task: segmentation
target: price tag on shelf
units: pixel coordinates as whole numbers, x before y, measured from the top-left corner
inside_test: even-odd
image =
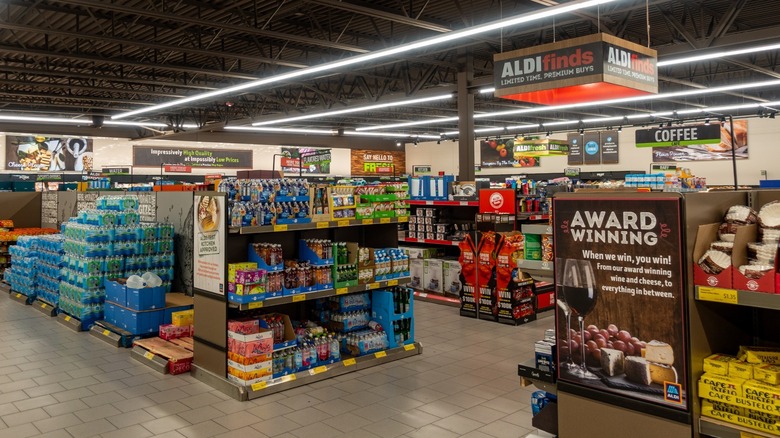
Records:
[[[108,329],[104,329],[102,332],[102,333],[104,336],[108,336],[110,335],[110,331]]]
[[[338,227],[343,227],[348,226],[350,225],[350,221],[347,219],[342,219],[344,220],[339,220],[337,223]]]
[[[396,279],[392,280],[388,280],[387,282],[387,286],[397,286],[398,284],[398,280]]]
[[[372,219],[363,219],[362,222],[363,225],[372,225],[374,222],[374,220]]]
[[[319,374],[324,372],[327,371],[327,367],[325,366],[319,366],[310,370],[310,374],[313,375]]]
[[[15,294],[16,298],[21,298],[22,296],[22,294],[18,293]]]
[[[736,290],[711,287],[700,287],[698,288],[699,294],[699,298],[700,300],[724,303],[733,304],[738,304],[738,293]]]
[[[459,204],[461,206],[468,206],[469,204],[469,202],[467,201],[460,201]]]
[[[48,305],[46,303],[42,303],[41,306],[41,308],[45,310],[48,309]]]
[[[342,295],[347,293],[348,292],[348,288],[347,287],[343,287],[341,288],[337,288],[336,291],[336,295]]]
[[[386,357],[387,355],[388,354],[384,351],[378,351],[380,352],[376,352],[374,355],[377,359]]]
[[[380,283],[376,282],[368,284],[367,285],[367,290],[370,290],[377,289],[380,287]]]
[[[398,222],[401,223],[407,222],[409,221],[409,217],[407,216],[402,216],[398,218]]]
[[[296,294],[298,295],[293,295],[292,300],[292,302],[298,302],[305,301],[306,299],[306,294]]]
[[[411,351],[415,349],[417,347],[413,344],[408,344],[410,345],[405,345],[404,348],[405,351]]]
[[[355,358],[351,358],[343,361],[344,367],[356,365],[356,360]]]
[[[267,386],[267,382],[263,381],[251,385],[251,389],[254,391],[259,391],[266,388]]]
[[[289,375],[288,375],[281,377],[281,383],[285,383],[287,382],[294,381],[297,379],[296,374],[291,374]]]
[[[425,201],[425,205],[434,205],[434,202],[432,201]]]
[[[391,223],[391,218],[380,218],[380,224],[387,224]]]
[[[288,225],[286,224],[283,224],[279,225],[274,225],[273,230],[274,228],[274,232],[278,232],[287,231],[288,229]]]
[[[755,434],[748,432],[740,431],[740,435],[739,438],[763,438],[763,436],[761,435]]]
[[[248,304],[248,309],[256,309],[261,308],[264,306],[264,302],[262,301],[258,301],[260,302],[253,302]]]
[[[145,358],[149,360],[153,360],[154,358],[154,354],[151,352],[147,351],[144,355]]]
[[[64,318],[65,321],[68,322],[71,320],[71,317],[66,315]]]
[[[329,228],[330,226],[330,222],[326,221],[321,221],[316,223],[316,228],[318,229]]]

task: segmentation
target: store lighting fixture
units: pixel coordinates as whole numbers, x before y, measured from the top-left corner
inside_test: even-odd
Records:
[[[452,93],[432,96],[414,99],[383,103],[365,106],[355,107],[321,113],[309,114],[293,117],[252,123],[252,126],[264,126],[274,124],[285,123],[320,118],[329,117],[346,114],[364,111],[368,111],[392,107],[401,107],[414,105],[434,101],[450,99],[454,96]]]
[[[705,121],[704,125],[707,126],[711,125],[710,124],[710,119],[708,116],[705,120]]]
[[[225,95],[235,94],[267,85],[308,77],[342,68],[415,51],[421,49],[482,34],[512,26],[516,26],[616,1],[617,0],[583,0],[571,2],[539,11],[499,20],[457,31],[453,31],[414,42],[400,45],[385,49],[354,56],[344,59],[252,81],[223,89],[202,93],[152,106],[115,115],[111,119],[120,119],[157,111],[168,108],[180,106]]]
[[[494,87],[488,87],[490,88],[485,88],[481,89],[478,91],[480,94],[484,94],[491,93],[495,92],[496,88]]]
[[[722,58],[765,51],[780,49],[780,43],[775,43],[767,45],[751,47],[726,51],[719,51],[693,56],[668,60],[659,61],[657,64],[658,67],[662,67],[686,63],[695,62],[706,60]]]
[[[0,114],[0,121],[11,121],[37,123],[55,123],[62,124],[85,125],[92,125],[93,123],[92,119],[81,118],[64,118],[44,117],[32,116],[8,115]],[[149,127],[152,128],[164,128],[170,126],[163,123],[151,122],[128,122],[110,121],[103,121],[103,125],[114,126]]]
[[[226,126],[224,130],[237,131],[264,132],[271,133],[295,133],[304,134],[327,135],[335,135],[338,133],[333,130],[307,129],[289,128],[274,128],[260,127],[238,126]]]

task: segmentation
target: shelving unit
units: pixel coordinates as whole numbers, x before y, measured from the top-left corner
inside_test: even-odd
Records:
[[[461,241],[441,240],[426,239],[412,238],[399,238],[399,242],[414,243],[428,244],[432,245],[451,246],[458,246]]]
[[[700,301],[715,302],[766,309],[780,310],[780,295],[776,294],[729,289],[700,286],[695,286],[695,298]]]
[[[776,438],[777,435],[766,433],[750,428],[746,428],[712,418],[704,417],[699,418],[699,428],[702,435],[718,438],[752,438],[759,437]]]
[[[249,386],[239,385],[227,379],[227,319],[244,311],[260,309],[281,313],[300,313],[303,303],[316,299],[380,289],[410,283],[409,276],[348,287],[334,288],[273,298],[242,304],[231,302],[226,294],[220,294],[216,291],[194,288],[195,324],[198,328],[194,338],[194,349],[193,376],[238,400],[249,400],[332,377],[421,353],[422,347],[416,343],[354,358],[342,357],[341,361],[299,372]],[[397,224],[405,222],[409,219],[405,217],[362,219],[347,219],[318,222],[256,227],[222,228],[220,236],[225,241],[224,250],[220,255],[225,284],[227,280],[227,264],[246,261],[248,248],[251,243],[266,242],[281,245],[286,259],[297,253],[299,239],[312,238],[346,242],[359,242],[361,246],[381,248],[397,246]],[[201,195],[220,197],[225,194],[205,192]]]
[[[462,206],[479,207],[479,201],[446,201],[442,200],[438,201],[434,200],[407,200],[408,205],[429,206]]]

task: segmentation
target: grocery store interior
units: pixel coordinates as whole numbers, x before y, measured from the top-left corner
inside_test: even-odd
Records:
[[[268,0],[148,2],[133,0],[42,0],[0,3],[0,182],[0,438],[37,436],[484,437],[601,437],[744,438],[780,436],[780,264],[780,170],[773,168],[780,107],[780,9],[771,0]]]

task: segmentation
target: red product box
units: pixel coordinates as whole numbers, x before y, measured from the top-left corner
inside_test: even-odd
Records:
[[[172,324],[164,324],[159,327],[159,337],[165,340],[169,340],[193,336],[194,330],[192,325],[186,326],[176,326]]]
[[[241,285],[248,285],[259,284],[265,275],[265,271],[260,269],[242,269],[236,271],[236,279],[235,283]]]
[[[228,350],[246,357],[254,357],[273,353],[273,332],[268,329],[260,329],[259,333],[243,335],[228,330]]]
[[[175,375],[185,373],[191,371],[191,367],[193,358],[187,359],[174,361],[169,359],[168,366],[168,370],[171,375]]]
[[[244,319],[228,320],[227,323],[229,331],[239,334],[254,334],[259,333],[261,328],[259,324],[259,319],[243,318]]]
[[[243,366],[250,366],[267,361],[272,360],[272,354],[260,355],[253,357],[246,357],[234,352],[228,351],[228,360],[234,362]]]

